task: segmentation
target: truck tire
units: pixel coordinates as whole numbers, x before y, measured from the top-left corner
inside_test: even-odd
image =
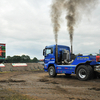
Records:
[[[77,68],[76,72],[77,78],[82,81],[85,81],[91,79],[92,77],[93,72],[92,71],[92,67],[88,65],[89,66],[81,65]]]
[[[55,70],[54,66],[50,66],[48,72],[49,72],[49,76],[52,77],[56,77],[57,74]]]

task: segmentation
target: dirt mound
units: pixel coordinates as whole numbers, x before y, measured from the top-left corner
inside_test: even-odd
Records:
[[[43,69],[44,66],[42,64],[38,63],[27,63],[27,66],[22,66],[24,67],[20,66],[18,67],[14,67],[13,68],[12,63],[4,63],[5,67],[0,68],[0,71],[27,71],[36,70]]]

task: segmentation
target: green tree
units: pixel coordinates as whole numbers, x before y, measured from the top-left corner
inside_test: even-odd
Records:
[[[26,62],[24,63],[28,62],[31,62],[30,57],[27,55],[22,55],[21,58],[21,62]]]
[[[92,54],[89,54],[89,56],[92,56]]]
[[[33,62],[38,62],[38,60],[35,56],[32,61]]]
[[[14,56],[12,57],[13,63],[20,63],[21,61],[21,57],[19,56]]]
[[[38,62],[38,59],[35,57],[31,60],[29,56],[28,55],[16,56],[16,55],[12,57],[11,56],[7,56],[6,61],[9,63],[23,63],[34,62]]]
[[[7,55],[6,62],[11,63],[12,63],[13,60],[12,57],[8,56]]]

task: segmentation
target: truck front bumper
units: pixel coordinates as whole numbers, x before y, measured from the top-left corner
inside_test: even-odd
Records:
[[[96,65],[95,67],[94,65],[94,71],[95,71],[99,73],[100,73],[100,65]]]

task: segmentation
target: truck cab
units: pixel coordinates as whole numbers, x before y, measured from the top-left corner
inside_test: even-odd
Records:
[[[49,72],[50,77],[55,77],[58,73],[61,74],[59,73],[63,73],[67,76],[70,76],[72,74],[76,74],[76,75],[78,79],[83,81],[86,80],[93,78],[93,77],[98,75],[99,77],[100,69],[100,62],[95,61],[97,60],[96,56],[84,56],[82,55],[76,56],[73,54],[71,54],[69,46],[59,45],[49,45],[51,46],[46,46],[44,50],[43,49],[44,61],[44,71]]]
[[[44,63],[50,63],[52,61],[56,63],[56,58],[57,60],[61,65],[61,61],[62,61],[64,57],[63,52],[64,54],[64,50],[66,50],[68,55],[66,56],[68,56],[68,60],[70,60],[70,48],[67,46],[58,45],[57,47],[58,49],[57,50],[58,54],[57,52],[57,59],[56,56],[56,45],[50,45],[52,46],[47,46],[45,47],[43,55],[45,56]]]

